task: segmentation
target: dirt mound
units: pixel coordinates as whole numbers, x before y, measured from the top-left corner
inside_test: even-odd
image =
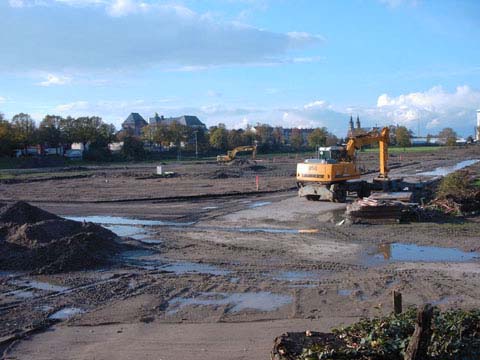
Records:
[[[256,161],[254,160],[247,159],[241,158],[236,158],[228,163],[227,165],[230,166],[241,166],[248,165],[248,166],[252,165],[256,165]]]
[[[117,236],[110,231],[98,225],[91,223],[84,223],[67,220],[23,202],[19,202],[9,205],[5,205],[0,208],[0,269],[31,271],[35,273],[55,273],[87,269],[108,264],[112,256],[119,251],[121,246],[116,242]]]
[[[218,170],[211,176],[209,177],[212,179],[222,179],[233,178],[237,178],[241,177],[241,171],[238,169],[220,169],[222,170]]]
[[[21,201],[10,205],[0,204],[0,223],[7,224],[30,224],[45,220],[56,219],[61,219],[55,215],[38,208],[30,205],[25,202]]]

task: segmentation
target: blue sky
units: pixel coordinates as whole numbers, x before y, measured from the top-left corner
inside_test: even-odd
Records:
[[[423,135],[451,126],[464,136],[474,132],[476,110],[480,105],[480,1],[378,0],[324,1],[314,0],[201,0],[170,1],[148,0],[0,0],[2,27],[0,34],[0,111],[10,117],[19,112],[28,112],[38,121],[46,114],[73,115],[97,115],[118,126],[132,112],[138,112],[146,118],[156,112],[170,116],[194,113],[209,126],[223,121],[229,128],[262,122],[289,127],[307,127],[324,126],[341,136],[345,133],[349,116],[359,114],[365,126],[400,123]]]

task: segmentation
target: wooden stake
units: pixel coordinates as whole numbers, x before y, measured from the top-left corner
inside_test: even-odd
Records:
[[[402,295],[401,293],[397,291],[393,291],[393,298],[394,314],[397,315],[401,314],[402,312]]]
[[[404,356],[404,360],[422,360],[427,358],[427,351],[431,335],[431,322],[433,314],[433,307],[429,304],[427,304],[417,311],[417,317],[415,329]]]

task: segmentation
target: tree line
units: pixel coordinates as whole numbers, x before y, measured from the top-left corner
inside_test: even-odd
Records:
[[[29,114],[22,113],[15,115],[9,122],[0,112],[0,156],[12,155],[14,150],[23,149],[39,144],[45,147],[67,147],[73,143],[89,144],[89,150],[83,155],[94,160],[106,160],[110,155],[107,144],[117,141],[124,141],[122,152],[125,158],[141,159],[146,157],[146,150],[157,147],[206,154],[224,152],[239,146],[256,144],[261,152],[313,150],[320,146],[329,146],[344,143],[345,139],[340,138],[329,132],[326,127],[304,130],[296,128],[286,129],[259,123],[254,127],[249,126],[245,129],[227,129],[223,123],[208,129],[200,128],[193,128],[174,122],[167,125],[149,125],[144,127],[140,136],[134,136],[132,129],[124,129],[117,132],[114,125],[103,122],[102,118],[96,116],[75,118],[47,114],[37,126]],[[411,146],[412,131],[404,126],[390,126],[390,144],[403,147]],[[455,145],[457,134],[450,128],[445,128],[438,135],[448,145]]]
[[[39,145],[46,147],[55,148],[65,146],[74,143],[90,144],[91,148],[96,148],[100,149],[108,147],[109,143],[115,140],[116,131],[114,125],[104,123],[101,118],[96,116],[75,118],[71,117],[64,118],[60,116],[52,115],[47,115],[37,126],[35,121],[28,114],[22,113],[16,115],[9,121],[5,119],[4,115],[0,113],[0,155],[11,155],[15,149],[25,149],[30,146]]]

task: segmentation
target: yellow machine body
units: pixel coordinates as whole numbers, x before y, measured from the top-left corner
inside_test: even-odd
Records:
[[[220,163],[233,161],[236,157],[237,154],[241,152],[252,152],[252,159],[255,160],[256,158],[257,148],[256,144],[251,146],[241,146],[237,147],[232,150],[227,152],[227,155],[218,155],[217,158],[217,162],[221,162]]]
[[[299,196],[304,196],[311,200],[316,200],[345,201],[346,195],[348,191],[355,191],[359,194],[364,195],[368,190],[368,185],[361,183],[349,183],[348,180],[353,180],[360,179],[361,173],[357,166],[356,157],[356,151],[361,149],[362,146],[379,143],[379,174],[378,179],[383,180],[388,180],[388,169],[387,165],[388,159],[389,128],[385,126],[382,130],[374,129],[368,132],[357,133],[349,139],[345,146],[320,147],[318,150],[318,157],[315,159],[308,159],[301,163],[297,164],[296,178],[299,189]]]

